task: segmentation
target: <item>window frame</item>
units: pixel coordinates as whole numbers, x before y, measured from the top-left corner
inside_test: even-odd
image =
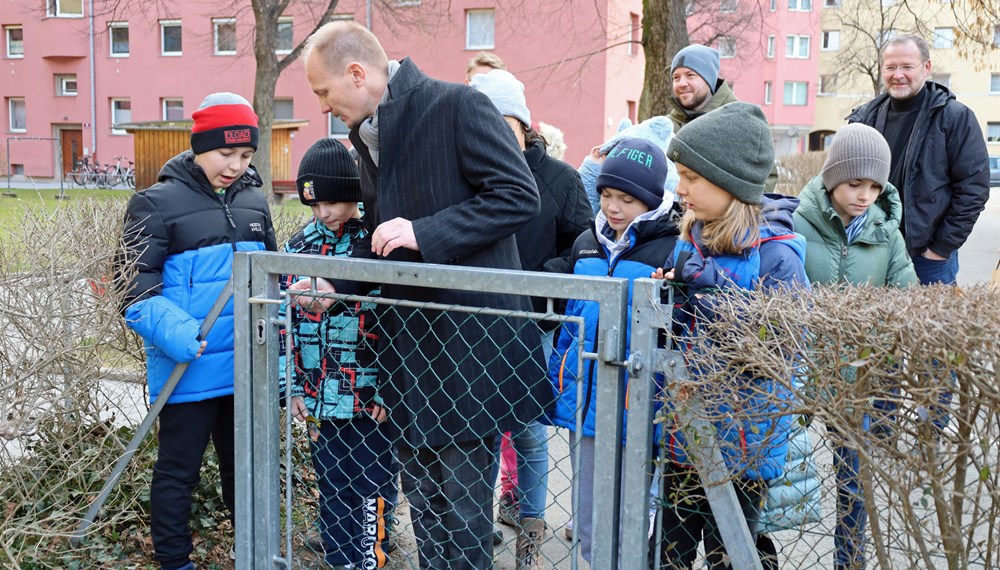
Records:
[[[791,12],[812,12],[812,0],[788,0],[788,10]],[[804,4],[808,6],[804,8],[802,7]]]
[[[627,55],[634,56],[638,54],[636,46],[641,40],[641,23],[640,16],[633,12],[629,12],[629,35],[627,45]]]
[[[130,50],[131,52],[129,25],[127,21],[108,22],[109,38],[109,57],[116,58],[121,58],[130,57]],[[125,43],[127,48],[126,52],[120,53],[115,51],[115,41],[114,34],[116,29],[124,29],[126,34],[126,39]]]
[[[56,97],[74,97],[78,96],[78,80],[76,74],[55,74],[56,90]],[[66,84],[71,81],[76,85],[71,93],[66,88]]]
[[[465,50],[486,50],[495,49],[496,38],[495,33],[496,29],[495,8],[479,8],[475,9],[467,9],[465,12]],[[471,35],[472,29],[471,22],[473,15],[480,14],[488,14],[491,16],[493,26],[492,29],[492,41],[488,44],[473,44]]]
[[[819,83],[817,95],[820,96],[837,95],[837,75],[834,74],[819,75]]]
[[[776,37],[773,33],[767,36],[766,53],[766,59],[772,59],[775,57],[776,49]]]
[[[839,51],[840,35],[840,30],[823,30],[821,33],[821,42],[820,51]],[[835,42],[828,42],[828,38],[835,38]],[[832,43],[835,45],[828,45]]]
[[[719,13],[737,13],[739,0],[720,0]]]
[[[932,36],[932,49],[950,49],[954,48],[955,36],[955,32],[954,27],[939,27],[933,29]],[[946,31],[950,33],[950,38],[938,34],[941,31]],[[943,44],[947,41],[947,45],[939,45],[939,43]]]
[[[181,19],[168,19],[159,21],[160,33],[160,55],[166,57],[178,57],[183,55],[183,27]],[[180,49],[177,51],[166,51],[166,29],[175,27],[179,29],[181,34],[180,43]]]
[[[275,97],[273,105],[274,119],[277,120],[287,120],[294,119],[294,98],[290,97]],[[280,103],[284,104],[286,103],[289,105],[292,111],[291,115],[287,117],[279,117],[278,110],[278,104]]]
[[[24,59],[24,34],[23,25],[19,24],[3,25],[4,30],[5,46],[5,56],[9,59]],[[12,54],[11,49],[12,43],[11,32],[18,30],[21,32],[20,47],[20,54]]]
[[[72,13],[64,12],[62,9],[63,0],[46,0],[46,17],[65,18],[82,18],[84,15],[84,1],[80,0],[80,6],[79,13]]]
[[[110,131],[111,135],[119,136],[128,134],[125,130],[116,128],[115,125],[122,123],[132,122],[131,113],[132,113],[131,104],[131,99],[127,97],[114,97],[110,99],[110,108],[111,112],[110,119]],[[128,103],[129,106],[128,111],[130,117],[128,121],[122,121],[120,122],[116,121],[116,104],[123,102]]]
[[[824,0],[823,8],[840,8],[842,4],[842,0]]]
[[[736,58],[736,38],[732,36],[722,36],[718,39],[716,48],[720,55],[720,59],[732,59]],[[731,54],[727,54],[723,49],[724,44],[728,44],[728,46],[731,50]]]
[[[785,59],[803,59],[808,60],[811,56],[811,36],[807,35],[789,34],[786,37],[786,46]],[[803,44],[805,47],[805,55],[801,55]],[[789,41],[792,40],[792,50],[789,49]]]
[[[276,45],[275,54],[283,55],[290,54],[294,49],[295,44],[294,39],[294,18],[290,16],[282,16],[278,18],[276,34]],[[287,23],[290,33],[290,44],[287,49],[280,47],[281,32],[282,26]]]
[[[986,138],[987,143],[996,143],[1000,142],[1000,122],[993,122],[987,121]],[[996,135],[994,136],[990,137],[991,131]]]
[[[773,105],[773,81],[765,81],[764,84],[764,100],[763,98],[764,105]]]
[[[237,55],[238,47],[236,24],[236,17],[211,18],[213,33],[213,55],[220,56],[232,56]],[[232,30],[232,50],[224,50],[220,49],[220,29],[224,26],[231,26]]]
[[[13,133],[27,133],[27,122],[26,99],[25,97],[8,97],[8,132]],[[16,102],[20,103],[24,120],[24,124],[22,128],[15,128],[14,123],[15,112],[14,111],[14,107]]]
[[[1000,73],[991,73],[988,88],[988,93],[992,95],[1000,95]]]
[[[798,107],[808,106],[808,92],[809,86],[808,81],[784,81],[783,100],[783,106]],[[798,90],[795,86],[802,85],[803,96],[802,99],[802,103],[795,103]],[[792,87],[792,97],[790,98],[792,102],[789,102],[787,95],[789,85]]]
[[[161,120],[167,122],[184,121],[183,98],[177,97],[163,97],[160,104],[161,110]],[[168,103],[175,103],[180,102],[181,117],[176,119],[172,119],[168,117]]]
[[[332,138],[340,140],[347,139],[350,132],[350,127],[340,119],[332,114],[327,114],[328,119],[327,132],[328,138]],[[335,132],[334,127],[339,124],[339,125],[343,125],[343,132]]]

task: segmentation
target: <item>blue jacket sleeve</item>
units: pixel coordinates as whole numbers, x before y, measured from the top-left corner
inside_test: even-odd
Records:
[[[146,342],[160,350],[169,358],[177,362],[188,362],[194,359],[201,344],[198,338],[200,331],[200,323],[170,300],[160,295],[156,295],[135,303],[127,308],[125,315],[128,326],[137,332]]]

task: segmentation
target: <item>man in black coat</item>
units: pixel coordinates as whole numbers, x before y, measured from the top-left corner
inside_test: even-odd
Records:
[[[882,78],[887,91],[853,111],[847,121],[864,123],[875,128],[884,135],[890,146],[892,158],[889,181],[898,189],[903,205],[902,232],[920,282],[956,284],[958,269],[958,251],[970,234],[989,197],[988,153],[983,135],[975,114],[956,99],[948,88],[928,80],[931,74],[931,62],[928,44],[919,36],[905,35],[889,40],[882,52]]]
[[[390,260],[520,270],[514,232],[539,214],[539,196],[532,176],[512,132],[487,97],[467,86],[429,79],[408,59],[390,62],[374,34],[354,22],[335,22],[322,27],[308,40],[305,74],[324,111],[340,117],[351,129],[350,138],[360,157],[360,172],[366,224],[372,230],[370,251],[354,253]],[[404,489],[410,501],[422,568],[486,568],[492,566],[492,534],[494,442],[500,432],[519,429],[539,416],[552,399],[542,363],[538,327],[525,320],[391,306],[379,317],[385,343],[380,353],[380,387],[392,425],[401,430],[397,447]],[[383,285],[383,297],[423,302],[530,311],[527,298],[463,291]],[[345,292],[351,284],[336,282],[330,287]]]

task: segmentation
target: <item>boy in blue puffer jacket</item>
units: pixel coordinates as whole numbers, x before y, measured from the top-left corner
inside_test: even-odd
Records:
[[[647,277],[663,263],[676,241],[678,233],[672,193],[664,187],[671,166],[660,147],[644,139],[628,138],[622,140],[609,153],[601,168],[596,184],[600,197],[601,209],[592,223],[593,227],[579,236],[572,249],[572,273],[579,275],[616,277],[629,279],[629,306],[632,294],[631,283],[634,279]],[[580,438],[581,472],[574,475],[580,486],[580,499],[574,532],[580,536],[582,556],[589,562],[591,553],[594,458],[594,442],[596,423],[596,374],[592,363],[583,365],[588,378],[580,384],[576,384],[578,335],[584,334],[584,351],[595,351],[597,339],[598,302],[569,300],[565,315],[585,317],[583,332],[575,323],[565,322],[549,363],[549,376],[558,401],[550,419],[553,425],[575,432],[577,411],[583,414],[583,434],[570,433],[570,450],[576,449],[576,438]],[[582,410],[577,410],[577,386],[585,392]]]
[[[328,304],[302,296],[293,298],[293,358],[291,415],[299,421],[308,421],[313,463],[320,493],[320,530],[326,562],[334,568],[380,568],[387,562],[386,519],[395,502],[396,488],[392,449],[377,388],[378,372],[376,357],[378,334],[373,302],[336,302]],[[284,245],[285,252],[332,256],[348,256],[367,235],[358,206],[361,196],[357,166],[345,147],[335,139],[321,139],[308,149],[302,160],[296,182],[300,201],[311,208],[315,217]],[[285,274],[281,281],[282,289],[291,292],[310,289],[310,279]],[[285,374],[285,349],[280,358],[280,374]]]
[[[674,253],[674,269],[660,275],[679,284],[674,319],[679,324],[682,349],[689,349],[682,339],[698,334],[699,323],[715,319],[713,298],[716,292],[797,285],[809,287],[803,267],[805,240],[792,231],[792,213],[799,202],[794,198],[762,194],[775,157],[766,118],[758,107],[737,101],[710,112],[681,128],[668,148],[668,157],[675,161],[681,179],[676,190],[687,208],[681,223],[681,236]],[[756,539],[768,481],[781,475],[788,445],[789,418],[782,410],[792,397],[786,382],[740,375],[723,387],[714,386],[705,396],[707,413],[713,414],[717,438],[751,534]],[[703,539],[709,568],[728,567],[724,546],[697,472],[689,464],[683,432],[672,414],[667,424],[667,460],[663,464],[666,495],[662,512],[664,533],[661,563],[666,568],[691,568]],[[691,369],[691,376],[697,380],[700,371]],[[765,568],[776,563],[765,559]]]
[[[234,337],[232,301],[227,304],[206,338],[201,339],[199,327],[231,276],[234,252],[277,249],[268,204],[258,188],[263,183],[249,163],[258,143],[257,117],[247,100],[233,93],[215,93],[207,97],[193,114],[191,148],[165,163],[154,186],[132,195],[127,206],[122,263],[135,263],[136,273],[127,286],[124,314],[128,325],[143,338],[147,359],[148,386],[151,402],[156,400],[176,363],[191,362],[159,415],[158,450],[150,491],[151,529],[155,558],[164,569],[194,569],[189,527],[192,489],[198,484],[202,458],[211,437],[218,455],[223,499],[231,514],[234,510]]]

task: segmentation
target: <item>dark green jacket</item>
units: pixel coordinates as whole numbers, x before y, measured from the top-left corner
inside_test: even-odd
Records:
[[[902,207],[897,190],[888,183],[878,198],[869,208],[867,219],[861,232],[852,243],[848,244],[844,224],[832,205],[821,177],[818,176],[809,182],[799,195],[800,203],[794,214],[794,230],[806,238],[807,244],[805,268],[811,284],[841,283],[883,285],[902,287],[915,285],[918,281],[899,229]]]

